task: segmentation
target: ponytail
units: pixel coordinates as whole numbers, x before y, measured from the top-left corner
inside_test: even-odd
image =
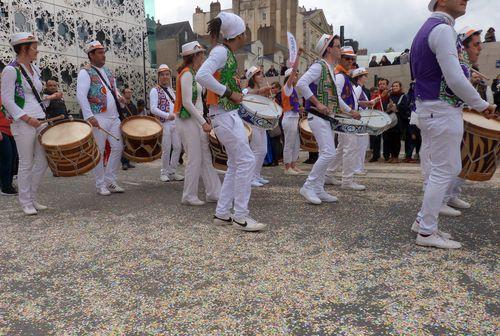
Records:
[[[212,46],[215,46],[219,40],[222,21],[220,18],[216,17],[208,22],[208,28],[207,32],[210,36],[211,38],[211,42]]]

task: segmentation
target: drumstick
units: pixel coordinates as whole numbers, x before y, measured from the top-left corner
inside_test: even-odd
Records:
[[[99,126],[100,127],[96,127],[100,130],[113,138],[117,141],[119,141],[121,140],[109,132]]]
[[[64,119],[64,115],[59,115],[59,116],[47,119],[40,122],[42,124],[51,122],[59,120]]]
[[[474,69],[475,68],[470,68],[472,72],[476,73],[477,74],[481,77],[486,80],[490,80],[489,78],[480,72]]]
[[[249,102],[262,105],[269,105],[266,103],[264,103],[248,99],[242,99],[243,101],[248,102]]]

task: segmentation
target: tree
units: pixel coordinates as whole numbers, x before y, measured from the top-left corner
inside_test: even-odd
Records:
[[[391,47],[389,48],[384,51],[385,53],[394,52],[395,51],[394,48]]]

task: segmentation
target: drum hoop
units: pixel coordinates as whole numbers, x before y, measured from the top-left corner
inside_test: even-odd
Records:
[[[91,124],[87,121],[79,119],[73,120],[63,120],[51,126],[46,127],[42,130],[38,136],[39,141],[41,145],[45,148],[50,150],[67,149],[71,149],[76,148],[88,142],[89,138],[93,138],[92,128]],[[63,123],[67,123],[70,122],[79,122],[87,124],[90,128],[90,133],[84,137],[84,138],[71,143],[59,145],[48,145],[42,142],[42,138],[45,133],[46,132],[53,127]]]

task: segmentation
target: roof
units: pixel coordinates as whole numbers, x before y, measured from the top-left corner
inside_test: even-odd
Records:
[[[181,31],[185,31],[186,30],[192,33],[192,29],[190,24],[189,21],[181,21],[183,22],[178,22],[170,24],[162,25],[158,26],[156,32],[156,38],[160,40],[165,39],[167,39],[178,35]]]
[[[315,14],[319,11],[321,11],[321,9],[313,9],[315,10],[311,10],[303,12],[304,17],[308,18],[309,17]]]

